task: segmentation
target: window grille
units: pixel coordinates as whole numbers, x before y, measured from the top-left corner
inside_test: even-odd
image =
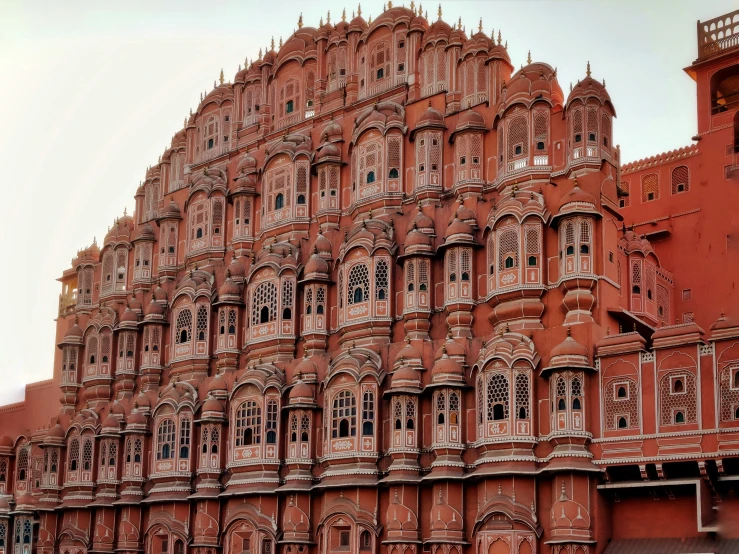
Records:
[[[528,136],[528,122],[524,116],[516,116],[511,121],[509,126],[508,147],[508,157],[510,158],[528,155],[528,145],[529,141]],[[517,154],[516,146],[520,146],[521,147]]]
[[[362,418],[363,422],[363,435],[373,435],[375,408],[374,392],[367,390],[363,394]]]
[[[368,268],[365,264],[361,263],[353,266],[350,270],[348,278],[347,297],[347,303],[350,305],[359,302],[367,301],[369,289],[369,273]]]
[[[266,441],[268,444],[272,444],[276,443],[277,436],[278,410],[278,405],[276,400],[272,399],[267,402],[266,419]]]
[[[658,178],[657,174],[648,174],[642,178],[642,202],[657,200],[659,197]]]
[[[528,419],[529,415],[529,393],[530,389],[529,384],[529,376],[523,373],[518,373],[515,377],[515,407],[516,417],[519,419]]]
[[[269,281],[261,283],[255,287],[252,300],[252,325],[258,325],[276,320],[277,306],[277,287],[273,282]],[[266,318],[261,317],[264,314]]]
[[[236,413],[235,440],[236,446],[245,446],[261,443],[261,408],[257,402],[253,400],[247,400],[240,405]]]
[[[683,192],[687,192],[689,189],[689,174],[687,166],[682,165],[674,168],[671,173],[671,182],[672,194],[677,194]]]
[[[507,377],[499,373],[488,375],[487,382],[487,421],[508,419],[509,414],[509,385]]]
[[[356,402],[353,392],[346,390],[338,392],[333,402],[332,419],[332,438],[356,436]]]
[[[164,419],[159,425],[157,432],[157,460],[165,460],[174,458],[175,436],[175,422],[171,419]]]
[[[502,269],[506,268],[506,259],[511,258],[513,263],[512,267],[518,267],[519,261],[519,246],[518,233],[516,229],[508,228],[498,232],[499,240],[499,246],[498,250],[499,254],[498,267]]]

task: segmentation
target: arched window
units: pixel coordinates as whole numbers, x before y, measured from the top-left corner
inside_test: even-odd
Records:
[[[617,392],[617,398],[626,398],[627,396],[627,394],[625,386],[619,386]]]
[[[280,193],[276,195],[275,200],[275,207],[274,205],[275,210],[283,209],[284,205],[284,194]]]
[[[397,168],[394,168],[390,169],[388,176],[391,179],[398,178],[399,176],[399,172]]]
[[[682,411],[679,411],[675,412],[675,424],[680,424],[685,423],[685,417],[683,412]]]
[[[334,398],[332,416],[332,438],[339,438],[352,436],[356,436],[356,400],[354,394],[348,390],[341,390]]]
[[[184,308],[177,314],[176,325],[177,332],[175,336],[177,344],[182,344],[189,343],[191,339],[192,327],[192,313],[190,309]]]
[[[371,436],[374,432],[374,416],[375,412],[374,403],[374,393],[371,391],[365,391],[363,395],[363,402],[362,421],[363,419],[362,434],[365,436]]]
[[[677,394],[685,392],[684,391],[684,385],[682,380],[679,379],[675,379],[673,383],[673,392]]]
[[[277,441],[278,405],[276,399],[270,399],[267,404],[266,431],[266,444],[275,444]]]
[[[507,377],[499,373],[487,376],[487,417],[488,421],[508,419],[509,403],[509,383]]]
[[[206,306],[200,305],[197,311],[197,319],[196,326],[197,324],[198,341],[204,341],[206,340],[208,324],[208,310]]]
[[[369,274],[368,267],[364,264],[356,264],[350,269],[348,279],[348,304],[356,304],[368,300],[369,282]]]
[[[446,406],[446,398],[444,392],[439,392],[437,398],[436,404],[437,416],[437,424],[441,425],[445,423]]]
[[[174,458],[175,422],[171,419],[166,419],[160,422],[157,432],[157,460],[165,460]]]
[[[625,417],[619,417],[618,420],[618,427],[619,429],[623,429],[628,428],[628,423]]]
[[[255,400],[247,400],[240,405],[236,412],[235,441],[235,446],[248,446],[261,443],[261,407]]]
[[[377,300],[386,300],[389,295],[389,270],[387,260],[381,259],[376,262],[375,271],[375,294]]]
[[[294,110],[294,101],[292,100],[290,100],[286,102],[285,110],[288,114],[293,112]]]
[[[70,471],[77,471],[79,467],[80,447],[79,440],[76,436],[70,440],[69,444],[68,453],[68,467]],[[24,471],[19,462],[19,477],[20,475],[20,471]],[[25,477],[20,477],[22,481]]]
[[[369,531],[363,530],[360,536],[360,551],[367,551],[371,549],[371,537]]]
[[[190,447],[191,427],[191,423],[190,418],[186,417],[180,420],[180,446],[179,455],[180,459],[185,460],[189,459]]]
[[[370,171],[367,175],[366,181],[369,185],[369,183],[374,183],[375,181],[375,173],[374,171]]]
[[[252,325],[264,324],[275,320],[277,316],[277,287],[273,281],[267,281],[259,284],[255,287],[252,297]]]

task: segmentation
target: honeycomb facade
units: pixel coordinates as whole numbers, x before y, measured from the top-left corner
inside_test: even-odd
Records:
[[[0,550],[14,553],[291,554],[373,553],[406,554],[599,553],[635,538],[739,536],[727,523],[739,513],[732,491],[739,469],[739,301],[729,276],[739,270],[739,256],[721,216],[735,232],[739,223],[725,208],[739,201],[734,177],[739,149],[739,46],[731,39],[739,14],[724,15],[699,33],[699,57],[688,70],[698,83],[698,145],[623,166],[611,132],[616,111],[604,84],[587,71],[566,96],[551,65],[530,61],[515,72],[502,39],[464,30],[410,8],[388,6],[381,16],[367,23],[360,15],[299,30],[225,81],[206,94],[136,191],[136,213],[118,218],[103,240],[80,251],[62,275],[54,379],[28,387],[26,402],[0,409]],[[696,229],[713,240],[697,269],[688,252],[701,246]],[[722,267],[708,281],[705,267]]]

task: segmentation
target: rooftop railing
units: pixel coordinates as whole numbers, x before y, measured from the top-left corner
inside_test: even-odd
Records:
[[[698,53],[698,59],[700,59],[717,54],[723,51],[739,47],[739,9],[713,19],[697,23]]]

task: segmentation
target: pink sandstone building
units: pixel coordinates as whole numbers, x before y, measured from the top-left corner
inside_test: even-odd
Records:
[[[611,131],[616,110],[604,83],[588,69],[565,95],[550,64],[530,61],[516,71],[502,40],[435,17],[389,3],[380,17],[366,21],[359,14],[300,29],[205,95],[136,191],[136,213],[120,217],[101,241],[79,251],[62,275],[53,379],[28,386],[25,402],[0,408],[0,552],[54,554],[590,554],[630,552],[737,552],[739,545],[739,216],[739,10],[698,24],[698,58],[685,70],[696,82],[698,135],[683,149],[624,165]]]

